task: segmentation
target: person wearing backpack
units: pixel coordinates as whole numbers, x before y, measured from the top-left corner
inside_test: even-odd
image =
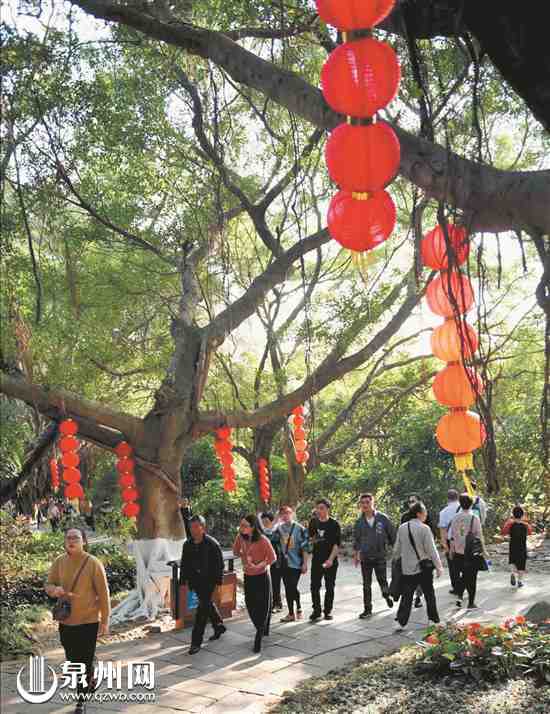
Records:
[[[487,513],[487,505],[485,501],[476,493],[476,494],[473,500],[472,511],[477,514],[480,520],[482,528],[485,524]],[[473,478],[470,482],[475,493],[477,490],[477,482]]]
[[[428,617],[432,622],[436,623],[440,621],[437,607],[433,581],[434,569],[439,578],[443,572],[441,561],[435,543],[431,529],[426,524],[427,510],[422,502],[418,501],[409,508],[413,518],[400,525],[398,530],[393,553],[393,560],[401,559],[402,576],[401,597],[396,619],[402,631],[405,628],[410,616],[414,594],[419,586],[425,598]]]
[[[86,707],[84,696],[92,690],[93,664],[98,636],[106,635],[109,631],[110,605],[109,589],[104,567],[100,560],[84,551],[87,544],[86,536],[83,530],[73,527],[65,531],[65,554],[57,558],[51,566],[45,587],[46,593],[57,600],[53,610],[53,616],[59,623],[60,639],[68,662],[84,665],[85,679],[79,675],[77,683],[77,692],[78,696],[75,714],[84,714]]]
[[[463,493],[459,499],[461,510],[453,519],[449,530],[450,548],[450,555],[453,561],[453,565],[457,578],[456,590],[457,596],[456,605],[461,608],[464,591],[468,592],[468,609],[477,609],[475,598],[478,572],[484,559],[485,551],[481,521],[477,514],[472,510],[473,500],[467,493]]]
[[[280,550],[282,562],[281,575],[285,590],[285,595],[289,613],[280,620],[284,623],[302,619],[302,612],[300,595],[298,584],[301,574],[306,574],[308,566],[308,530],[294,520],[294,512],[291,506],[283,505],[279,510],[279,522],[273,531],[273,536]]]

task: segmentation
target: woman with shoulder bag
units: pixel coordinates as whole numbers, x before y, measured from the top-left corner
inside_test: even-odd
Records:
[[[307,573],[308,561],[308,554],[306,550],[308,546],[308,534],[306,529],[294,520],[294,512],[291,506],[282,506],[279,510],[280,522],[274,530],[279,542],[282,562],[281,575],[285,589],[285,593],[288,609],[288,614],[280,620],[284,623],[291,622],[302,618],[302,610],[298,584],[301,574]]]
[[[480,569],[486,569],[485,560],[485,549],[480,518],[472,510],[473,500],[467,493],[463,493],[459,499],[461,510],[454,518],[449,529],[450,551],[453,562],[453,566],[457,575],[457,583],[456,587],[457,599],[456,603],[457,607],[462,607],[462,600],[465,589],[468,594],[468,609],[476,609],[475,597],[477,584],[477,574]]]
[[[77,685],[78,698],[75,714],[84,714],[86,705],[83,695],[92,691],[91,684],[97,637],[108,634],[110,611],[110,597],[108,584],[103,564],[96,558],[85,551],[87,545],[86,534],[80,528],[69,528],[65,533],[65,554],[57,558],[51,567],[45,587],[46,592],[50,597],[57,598],[52,615],[59,623],[60,639],[68,662],[84,665],[85,679],[79,677]]]
[[[438,577],[442,576],[443,571],[441,562],[431,530],[425,523],[427,512],[426,508],[422,502],[416,502],[410,509],[412,516],[411,520],[402,524],[398,529],[393,554],[393,561],[401,560],[402,573],[401,584],[401,597],[396,619],[400,626],[400,630],[404,629],[409,620],[415,591],[419,586],[424,595],[428,617],[435,624],[440,621],[438,613],[433,582],[434,569]]]

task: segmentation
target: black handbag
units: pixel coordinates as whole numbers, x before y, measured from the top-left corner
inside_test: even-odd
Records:
[[[71,602],[69,599],[62,597],[63,598],[58,598],[52,609],[52,616],[55,621],[62,622],[66,621],[70,617],[72,609]],[[89,555],[80,568],[73,582],[69,592],[74,592],[75,587],[82,572],[89,560]]]
[[[389,589],[391,597],[395,600],[399,599],[403,593],[403,583],[402,562],[402,558],[392,561],[391,576],[391,581]]]
[[[472,533],[473,524],[475,516],[472,516],[469,531],[465,539],[464,558],[465,560],[470,566],[479,571],[488,571],[488,566],[483,555],[483,544],[481,539]]]
[[[428,573],[432,572],[436,568],[433,562],[430,558],[420,559],[410,528],[410,521],[408,524],[407,522],[409,538],[412,546],[416,555],[420,569],[422,573]]]

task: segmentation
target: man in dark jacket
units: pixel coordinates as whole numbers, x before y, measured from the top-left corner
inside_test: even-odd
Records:
[[[386,551],[395,541],[395,529],[386,515],[375,510],[373,494],[365,493],[360,496],[360,506],[362,513],[355,525],[354,534],[354,554],[353,559],[356,566],[361,564],[363,582],[364,610],[359,617],[364,620],[372,615],[372,575],[374,571],[383,596],[389,607],[393,607],[393,601],[389,593],[387,578]]]
[[[217,640],[226,630],[218,610],[212,599],[213,593],[217,586],[222,584],[224,567],[222,551],[217,541],[213,538],[206,534],[206,524],[203,516],[195,515],[189,519],[190,537],[183,543],[180,571],[180,585],[187,584],[190,590],[196,593],[199,601],[192,633],[192,641],[189,654],[195,654],[200,650],[207,622],[210,621],[214,629],[214,633],[209,640]]]

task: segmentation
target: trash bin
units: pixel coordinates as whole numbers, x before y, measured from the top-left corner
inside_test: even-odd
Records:
[[[175,621],[175,630],[188,627],[193,625],[198,602],[197,594],[188,589],[187,585],[179,585],[179,561],[170,561],[166,564],[172,567],[172,574],[170,590],[171,614]],[[223,618],[227,619],[231,618],[236,605],[237,577],[234,568],[235,557],[231,551],[223,551],[224,571],[222,585],[217,588],[214,594],[214,600]]]

